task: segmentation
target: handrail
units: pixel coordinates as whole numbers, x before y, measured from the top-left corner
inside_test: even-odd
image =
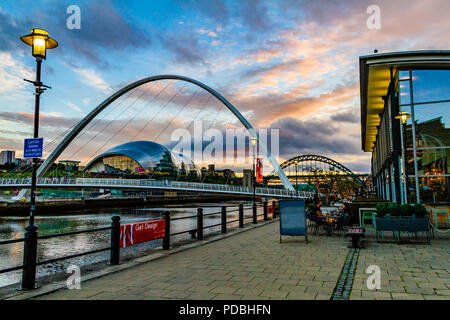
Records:
[[[98,231],[109,230],[111,229],[111,225],[107,227],[96,228],[92,229],[82,230],[70,232],[55,234],[48,235],[38,236],[38,239],[47,239],[56,237],[72,235],[79,234],[94,232]]]
[[[14,243],[21,242],[25,241],[25,238],[21,238],[17,239],[13,239],[5,240],[0,241],[0,245],[4,245]]]
[[[76,185],[86,185],[95,186],[99,185],[116,186],[136,186],[148,188],[179,189],[187,190],[204,191],[204,190],[222,192],[229,192],[245,194],[249,194],[253,193],[253,188],[249,187],[234,186],[219,184],[212,184],[191,182],[173,181],[162,181],[139,179],[121,179],[89,178],[72,178],[63,177],[59,178],[39,178],[37,182],[37,186],[55,185],[53,186]],[[256,187],[255,193],[259,195],[294,197],[313,197],[313,192],[299,192],[283,189],[266,188]],[[21,186],[26,186],[31,184],[31,178],[0,178],[0,185]]]

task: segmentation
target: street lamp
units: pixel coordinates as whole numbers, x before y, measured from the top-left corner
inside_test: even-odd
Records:
[[[408,180],[406,168],[406,145],[407,147],[406,140],[406,127],[407,119],[411,117],[411,115],[404,111],[400,111],[398,116],[394,117],[397,119],[401,120],[402,125],[401,134],[401,138],[402,160],[402,164],[404,175],[404,187],[405,203],[408,203]]]
[[[257,138],[255,137],[250,138],[250,140],[253,150],[253,167],[252,174],[253,194],[253,223],[256,223],[255,218],[256,220],[256,180],[255,167],[256,155],[255,148],[256,150]]]
[[[24,264],[22,280],[22,290],[35,289],[35,284],[36,258],[37,254],[37,228],[34,224],[36,192],[36,182],[37,162],[38,158],[33,158],[32,171],[32,177],[30,201],[30,209],[29,224],[25,229],[24,260]],[[49,37],[48,32],[42,29],[32,29],[31,33],[20,38],[23,42],[32,47],[32,54],[35,58],[37,63],[36,74],[36,81],[24,80],[31,83],[35,86],[35,105],[34,128],[34,138],[38,138],[39,122],[39,110],[40,96],[48,87],[41,82],[41,62],[46,59],[46,50],[56,48],[58,45],[57,41]]]

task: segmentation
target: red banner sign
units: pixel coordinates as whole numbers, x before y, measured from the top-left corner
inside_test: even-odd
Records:
[[[263,167],[262,160],[261,158],[257,158],[256,165],[256,182],[260,183],[263,182]]]
[[[155,220],[151,221],[131,224],[123,225],[120,226],[120,247],[127,247],[136,244],[157,239],[163,238],[165,234],[165,220]]]

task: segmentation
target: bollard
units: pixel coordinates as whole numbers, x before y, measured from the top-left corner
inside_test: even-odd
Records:
[[[203,240],[203,208],[198,208],[197,211],[197,236],[198,240]]]
[[[257,207],[255,201],[253,204],[253,224],[256,224],[257,222]]]
[[[244,213],[243,204],[239,204],[239,228],[243,228],[244,226]]]
[[[170,212],[164,210],[163,215],[165,222],[165,234],[163,240],[163,250],[170,250]]]
[[[37,247],[37,238],[38,234],[37,231],[37,227],[33,225],[30,225],[25,228],[26,232],[25,233],[24,252],[23,261],[22,286],[22,290],[31,290],[36,288],[35,282],[36,278],[36,269]]]
[[[110,219],[112,220],[111,225],[111,245],[110,264],[113,265],[118,265],[120,262],[120,216],[114,216]]]
[[[263,215],[265,221],[269,220],[268,219],[268,202],[266,201],[264,201],[263,205],[264,215],[264,217]]]
[[[226,206],[222,206],[221,209],[221,231],[222,233],[226,233],[227,231],[226,213]]]

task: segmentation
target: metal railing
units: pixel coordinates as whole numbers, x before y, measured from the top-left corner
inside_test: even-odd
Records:
[[[42,265],[86,255],[109,250],[112,250],[112,246],[88,251],[56,258],[41,261],[37,261],[36,253],[37,253],[38,240],[49,239],[49,238],[69,236],[78,234],[95,232],[107,230],[111,230],[115,227],[113,218],[112,226],[77,231],[40,236],[39,237],[34,229],[32,232],[27,231],[24,238],[5,240],[0,241],[0,246],[3,245],[20,242],[24,242],[23,264],[21,265],[0,270],[0,274],[14,271],[22,269],[23,270],[22,277],[22,289],[26,290],[35,289],[36,273],[36,267]],[[119,227],[120,229],[120,222]]]
[[[38,178],[37,186],[61,186],[100,187],[131,188],[154,189],[186,190],[204,192],[226,193],[245,194],[253,194],[253,188],[233,185],[214,184],[191,182],[169,181],[161,181],[142,179],[114,179],[92,178]],[[291,197],[306,198],[312,198],[315,193],[304,191],[296,191],[284,189],[264,188],[256,187],[255,194],[259,196]],[[26,187],[31,184],[31,178],[1,178],[0,185],[7,186],[21,186]]]
[[[110,257],[109,261],[111,265],[116,265],[120,263],[120,216],[112,216],[111,226],[69,232],[39,236],[36,230],[30,232],[28,228],[24,238],[5,240],[0,240],[0,246],[20,242],[24,242],[23,264],[18,266],[11,267],[0,270],[0,274],[16,271],[22,269],[22,289],[27,290],[35,289],[36,277],[36,267],[42,265],[105,251],[110,251]],[[204,240],[204,229],[221,226],[221,233],[227,233],[229,224],[238,222],[238,228],[244,228],[244,221],[251,218],[253,224],[257,224],[258,220],[258,216],[263,216],[264,221],[269,220],[268,202],[266,201],[261,205],[253,204],[252,206],[246,207],[240,203],[237,209],[227,210],[227,206],[222,206],[220,211],[203,214],[203,208],[197,208],[197,214],[188,216],[171,218],[168,211],[163,211],[163,217],[165,221],[165,234],[163,239],[163,250],[169,250],[171,245],[171,237],[182,234],[189,233],[192,239]],[[46,260],[37,261],[37,252],[38,240],[50,239],[51,238],[69,236],[78,234],[111,230],[111,246]],[[196,228],[170,233],[171,221],[174,221],[195,218],[197,223]],[[221,219],[220,223],[204,226],[204,217],[221,214]],[[238,219],[230,220],[227,219],[227,213],[238,212]],[[252,208],[252,214],[249,218],[244,216],[244,210]],[[257,214],[257,207],[263,207],[263,214]],[[276,217],[278,213],[275,209],[272,215],[272,219]]]

